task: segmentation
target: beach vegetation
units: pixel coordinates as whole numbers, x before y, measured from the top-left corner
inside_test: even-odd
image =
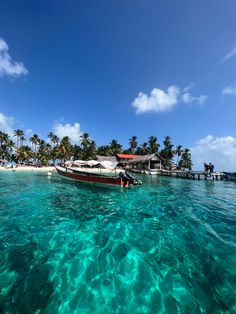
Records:
[[[170,136],[166,136],[163,141],[164,146],[162,150],[161,149],[160,154],[163,159],[163,166],[168,169],[171,169],[173,161],[174,155],[175,157],[175,152],[173,148],[175,146],[172,144],[172,140]]]
[[[12,153],[15,146],[15,143],[13,142],[8,134],[1,131],[0,132],[0,155],[2,159],[10,160],[11,158]]]
[[[81,160],[82,158],[82,149],[80,145],[74,145],[72,149],[72,155],[74,160]]]
[[[138,145],[137,136],[132,136],[129,140],[130,150],[129,148],[130,153],[134,154],[135,151]]]
[[[118,141],[114,139],[110,142],[110,145],[111,155],[115,155],[118,154],[122,152],[122,145],[118,143]]]
[[[177,157],[177,162],[176,160],[177,166],[179,164],[179,160],[182,155],[184,151],[182,145],[177,145],[175,150],[175,154]]]
[[[82,148],[86,149],[86,148],[90,145],[91,141],[90,137],[88,133],[83,133],[80,137],[80,141]]]
[[[36,152],[37,147],[40,143],[40,139],[38,134],[33,134],[30,138],[29,140],[32,146],[32,149],[34,146],[34,151]]]
[[[157,137],[152,135],[152,136],[149,137],[148,142],[149,148],[149,152],[150,154],[157,153],[160,147],[160,145],[157,141]]]
[[[119,143],[117,139],[113,139],[106,145],[97,146],[95,141],[90,136],[87,132],[83,133],[79,138],[80,144],[73,145],[69,137],[65,135],[61,140],[57,135],[52,132],[47,135],[48,141],[40,139],[39,135],[35,133],[29,139],[25,138],[24,131],[18,129],[13,132],[13,137],[16,137],[16,143],[14,143],[13,138],[8,134],[0,130],[0,160],[11,161],[15,161],[19,163],[43,165],[54,164],[58,161],[75,160],[81,159],[86,160],[96,159],[96,155],[109,156],[114,156],[120,153],[142,155],[154,154],[159,153],[162,158],[162,166],[166,169],[172,169],[173,165],[179,169],[191,169],[193,165],[192,166],[191,154],[188,148],[184,149],[182,145],[174,146],[171,136],[166,136],[163,140],[163,145],[161,146],[156,136],[152,134],[146,141],[139,145],[138,142],[137,136],[132,136],[128,141],[128,146],[126,149]]]
[[[53,133],[51,131],[48,135],[48,137],[53,146],[54,147],[58,145],[60,141],[59,137]]]
[[[72,145],[68,136],[64,136],[66,137],[63,137],[55,152],[56,153],[56,157],[62,161],[60,162],[66,162],[64,161],[69,160],[71,159],[73,148],[72,150]]]
[[[109,145],[104,145],[97,147],[97,155],[101,155],[106,156],[112,155],[112,151]]]
[[[81,149],[81,159],[85,160],[96,159],[96,144],[94,140],[91,140],[89,144]]]
[[[34,155],[32,149],[27,145],[23,146],[21,146],[16,149],[16,157],[17,161],[19,164],[23,164],[24,162],[29,163],[29,159],[32,158],[33,158]]]
[[[39,163],[41,165],[47,165],[49,161],[52,157],[52,148],[50,144],[45,142],[44,140],[40,140],[39,145],[39,147],[37,153],[35,155],[36,159]]]
[[[20,144],[22,143],[22,139],[24,136],[24,131],[19,129],[15,130],[14,129],[13,136],[16,136],[17,141],[16,146],[19,147],[19,143]]]
[[[148,147],[148,143],[146,142],[144,142],[144,143],[137,147],[137,149],[136,154],[139,155],[145,155],[149,153]]]
[[[181,157],[180,162],[179,160],[179,165],[181,169],[186,169],[191,170],[193,165],[191,158],[191,154],[189,149],[185,149],[182,154]]]

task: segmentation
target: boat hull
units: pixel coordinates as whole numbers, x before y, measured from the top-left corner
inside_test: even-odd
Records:
[[[103,175],[96,174],[84,172],[82,171],[73,170],[69,168],[60,167],[56,167],[57,173],[63,177],[68,179],[81,182],[96,183],[100,184],[117,185],[121,185],[121,178],[117,177],[111,177]]]

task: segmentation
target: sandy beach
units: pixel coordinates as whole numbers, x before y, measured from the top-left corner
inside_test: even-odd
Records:
[[[44,167],[40,167],[24,166],[18,166],[14,168],[12,168],[0,167],[0,171],[28,171],[41,172],[45,172],[52,171],[56,168],[52,166]]]

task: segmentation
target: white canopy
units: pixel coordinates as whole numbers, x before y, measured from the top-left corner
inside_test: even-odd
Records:
[[[98,161],[94,160],[90,160],[86,162],[86,165],[93,166],[99,165],[100,163]]]
[[[86,164],[86,161],[80,160],[76,160],[71,163],[77,165],[82,165]]]
[[[99,163],[105,168],[110,170],[114,170],[116,167],[118,163],[118,162],[107,161],[103,161]]]
[[[76,165],[82,165],[87,166],[85,165],[92,166],[100,165],[109,170],[114,170],[116,167],[118,163],[117,162],[107,161],[101,161],[101,162],[94,160],[85,161],[81,160],[78,160],[71,162]]]

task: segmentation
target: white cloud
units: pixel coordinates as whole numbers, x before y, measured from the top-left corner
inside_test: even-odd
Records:
[[[23,75],[25,75],[29,72],[28,71],[22,62],[16,62],[11,59],[11,57],[8,52],[9,48],[7,44],[4,39],[0,38],[0,76],[4,76],[5,75],[9,76],[16,77]]]
[[[209,98],[205,95],[201,95],[197,97],[191,95],[189,91],[193,86],[192,82],[191,84],[181,90],[179,87],[174,85],[167,88],[167,92],[158,88],[155,88],[152,90],[150,95],[140,92],[133,102],[132,101],[132,106],[136,109],[136,113],[140,114],[146,112],[163,112],[167,111],[171,109],[180,102],[202,104]]]
[[[216,171],[236,171],[235,163],[236,157],[236,138],[231,136],[220,137],[216,137],[212,135],[209,135],[203,138],[196,142],[195,146],[191,148],[192,159],[194,164],[193,169],[196,170],[203,170],[203,162],[209,163],[210,162],[214,164]]]
[[[174,86],[169,86],[166,92],[165,91],[158,88],[154,88],[151,92],[150,96],[141,92],[139,93],[137,98],[133,101],[132,106],[137,109],[136,110],[137,113],[142,113],[150,111],[158,112],[162,112],[166,111],[170,109],[177,104],[179,92],[180,92],[178,87]]]
[[[193,82],[192,84],[191,82],[190,84],[183,88],[183,92],[186,93],[190,91],[194,86]]]
[[[14,118],[12,117],[7,116],[2,113],[0,113],[0,131],[1,131],[10,135],[11,136],[13,135],[13,131],[12,127],[13,129]]]
[[[222,94],[227,95],[231,95],[235,96],[236,94],[236,84],[232,85],[230,85],[224,88],[223,87]]]
[[[79,144],[80,142],[80,136],[82,133],[80,129],[80,124],[78,123],[74,123],[74,125],[68,124],[56,123],[54,127],[54,132],[61,140],[64,136],[68,136],[73,144]]]
[[[227,54],[223,57],[223,61],[225,61],[232,58],[232,57],[236,56],[236,46],[234,46],[228,54]]]
[[[194,102],[201,105],[202,104],[206,102],[204,101],[206,101],[208,97],[205,95],[201,95],[197,97],[192,96],[190,93],[187,92],[182,94],[182,99],[184,103],[190,103]]]

